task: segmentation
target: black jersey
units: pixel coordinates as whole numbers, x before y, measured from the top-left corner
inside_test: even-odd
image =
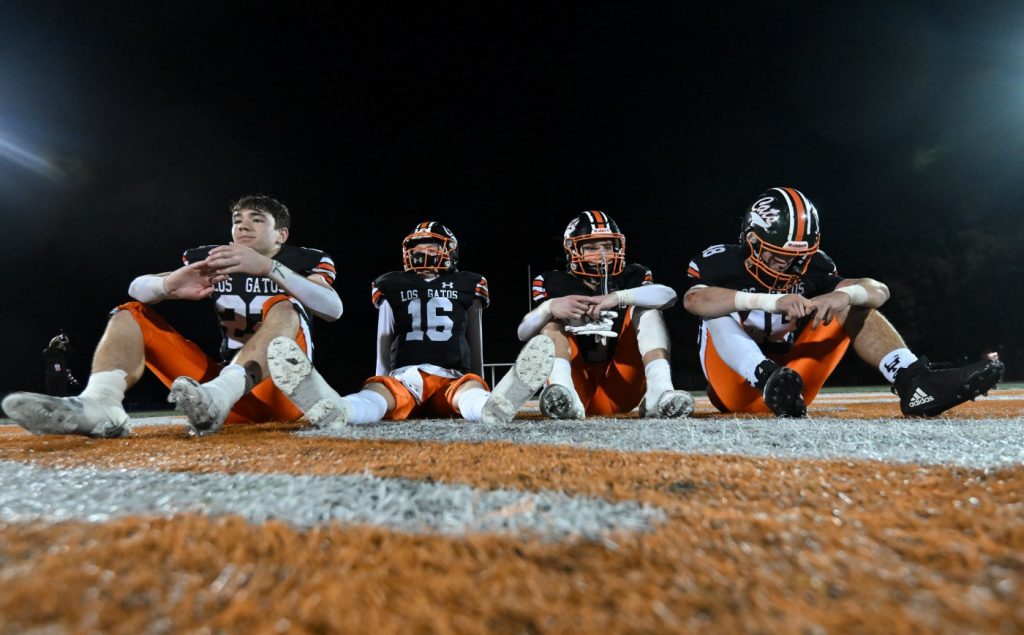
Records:
[[[768,293],[769,289],[747,271],[744,262],[749,255],[749,249],[737,244],[709,246],[690,261],[688,269],[689,287],[699,285],[724,288],[753,293]],[[795,337],[795,324],[788,322],[783,314],[767,314],[759,309],[747,312],[736,312],[746,331],[769,352],[785,352]],[[824,251],[819,250],[811,259],[807,271],[793,287],[785,292],[811,298],[831,292],[843,278],[838,275],[835,263]]]
[[[271,296],[289,294],[268,276],[255,276],[244,273],[233,273],[228,279],[214,285],[213,301],[222,332],[221,356],[227,362],[246,343],[262,322],[263,305]],[[335,266],[330,256],[321,250],[283,245],[273,258],[303,276],[318,274],[329,284],[333,284],[335,277]],[[209,245],[186,250],[183,255],[183,260],[186,265],[204,260],[216,245]],[[312,327],[308,314],[303,315],[311,331]]]
[[[602,283],[593,289],[580,278],[563,270],[548,271],[535,277],[532,284],[532,299],[534,308],[547,300],[572,295],[597,296],[616,291],[633,288],[653,283],[653,274],[649,268],[641,264],[631,263],[624,266],[622,272],[609,278],[606,292]],[[606,362],[614,356],[617,338],[609,338],[603,343],[597,337],[576,337],[576,343],[583,360],[589,362]],[[611,330],[621,334],[627,310],[619,309]]]
[[[390,357],[390,370],[413,365],[431,364],[447,369],[470,373],[470,348],[467,334],[469,311],[474,301],[479,300],[485,309],[489,304],[489,294],[486,278],[473,272],[440,273],[436,278],[428,279],[414,272],[396,271],[379,276],[371,285],[371,299],[378,309],[386,302],[390,305],[394,318],[394,335],[391,342]]]

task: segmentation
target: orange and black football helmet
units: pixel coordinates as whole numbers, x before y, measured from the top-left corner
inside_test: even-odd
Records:
[[[584,277],[604,278],[607,274],[613,276],[621,273],[625,265],[626,239],[616,222],[606,213],[596,210],[588,210],[577,215],[568,223],[563,236],[563,246],[566,253],[567,266],[570,273]],[[613,247],[612,256],[605,263],[607,273],[601,263],[585,260],[581,250],[582,243],[595,240],[611,240]]]
[[[740,244],[748,246],[749,255],[745,260],[745,266],[748,272],[771,291],[786,291],[795,284],[806,272],[812,258],[819,248],[820,240],[820,228],[817,210],[811,201],[800,191],[790,187],[776,187],[768,190],[759,196],[744,215],[741,222]],[[769,266],[763,258],[766,252],[793,259],[785,271],[779,271]]]
[[[417,225],[405,238],[402,243],[403,257],[403,264],[405,271],[457,271],[459,252],[458,240],[452,231],[441,223],[434,221],[426,221]],[[431,254],[424,252],[414,252],[414,247],[428,243],[438,245],[438,250],[436,254]]]

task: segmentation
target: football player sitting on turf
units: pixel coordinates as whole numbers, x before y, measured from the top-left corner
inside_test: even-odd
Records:
[[[131,423],[122,405],[125,391],[136,383],[147,366],[171,389],[169,399],[187,414],[192,434],[216,433],[225,422],[260,422],[298,419],[302,415],[269,379],[266,363],[267,344],[278,335],[294,340],[304,355],[311,352],[310,313],[332,322],[342,315],[342,302],[331,286],[336,275],[332,259],[322,251],[285,245],[289,233],[290,213],[282,203],[265,195],[244,196],[231,205],[231,244],[190,249],[184,253],[184,266],[169,273],[139,276],[130,285],[129,294],[138,301],[121,304],[112,312],[104,334],[97,347],[87,385],[78,397],[57,398],[31,393],[15,393],[3,399],[3,410],[16,422],[35,434],[78,434],[95,437],[117,437],[127,435]],[[221,354],[227,365],[209,358],[198,346],[178,333],[150,306],[166,299],[199,300],[212,298],[223,334]]]
[[[468,421],[508,421],[548,376],[553,358],[553,346],[542,338],[530,343],[519,356],[514,367],[498,385],[501,399],[489,400],[491,393],[479,374],[482,369],[482,340],[481,311],[489,305],[487,280],[479,274],[458,270],[458,240],[448,228],[435,221],[420,223],[403,241],[403,270],[386,273],[372,283],[372,300],[378,311],[376,375],[367,380],[359,392],[342,397],[327,384],[291,339],[279,338],[271,342],[268,355],[271,378],[305,414],[312,426],[322,428],[412,418],[461,416]]]
[[[778,187],[762,193],[742,218],[739,244],[709,246],[691,261],[688,272],[692,285],[683,298],[686,310],[700,317],[700,361],[709,383],[708,394],[713,404],[722,412],[771,413],[781,417],[801,417],[851,344],[857,355],[872,366],[877,366],[899,396],[903,414],[935,416],[992,388],[1002,376],[1003,364],[989,359],[957,368],[941,368],[912,353],[892,325],[876,309],[890,298],[887,286],[869,278],[852,279],[840,277],[832,260],[819,248],[820,230],[817,210],[804,194],[793,188]]]
[[[578,419],[588,415],[608,415],[629,412],[639,404],[641,416],[672,418],[689,416],[695,403],[688,392],[673,389],[669,360],[669,339],[660,310],[673,306],[678,296],[671,288],[654,283],[651,270],[636,263],[625,264],[626,240],[613,218],[597,210],[579,213],[567,226],[563,238],[568,270],[546,272],[533,279],[532,297],[535,308],[524,317],[518,329],[519,339],[524,341],[540,333],[554,341],[556,354],[553,370],[539,401],[543,415],[558,419]]]

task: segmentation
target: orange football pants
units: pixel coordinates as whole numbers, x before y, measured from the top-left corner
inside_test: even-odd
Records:
[[[187,339],[179,333],[151,307],[141,302],[130,302],[120,305],[115,309],[129,312],[142,331],[144,342],[145,365],[169,388],[175,378],[183,376],[191,377],[202,383],[216,377],[224,366],[205,353],[193,342]],[[227,418],[226,423],[247,423],[296,420],[302,417],[302,412],[275,386],[270,378],[266,378],[235,404]],[[262,312],[264,320],[272,307],[281,302],[290,302],[286,295],[276,295],[264,302]],[[301,326],[296,334],[296,342],[308,355],[308,347],[304,332]]]
[[[836,319],[829,326],[821,325],[813,330],[808,326],[799,334],[787,355],[767,355],[770,359],[797,372],[804,382],[803,398],[806,404],[811,404],[827,379],[836,368],[850,344],[850,337]],[[704,364],[709,384],[709,397],[714,405],[724,412],[749,413],[771,413],[765,404],[761,393],[727,365],[721,358],[715,348],[711,335],[707,332],[707,343],[704,355]]]
[[[632,324],[634,307],[630,307],[623,322],[614,356],[608,362],[590,363],[583,361],[574,336],[569,334],[570,361],[574,386],[584,406],[587,415],[609,415],[629,412],[639,404],[646,391],[646,380],[642,358],[638,346],[636,331]]]
[[[423,388],[422,403],[417,404],[415,398],[408,388],[398,378],[387,376],[373,376],[363,384],[379,383],[384,385],[394,398],[396,406],[384,419],[391,420],[404,420],[410,418],[451,418],[459,415],[452,402],[455,394],[461,386],[470,381],[476,381],[483,385],[485,390],[489,389],[486,383],[480,376],[473,374],[466,374],[458,378],[449,378],[418,371],[423,379]]]

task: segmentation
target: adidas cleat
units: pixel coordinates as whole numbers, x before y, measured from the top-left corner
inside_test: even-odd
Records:
[[[693,397],[688,392],[681,390],[665,390],[658,398],[655,411],[649,415],[646,405],[646,398],[642,399],[639,406],[639,417],[644,418],[650,416],[660,418],[684,418],[693,413],[695,405]]]
[[[764,384],[763,393],[764,402],[777,417],[792,417],[797,418],[806,416],[806,407],[802,393],[804,387],[802,379],[798,373],[787,367],[777,367],[767,379]]]
[[[554,344],[550,338],[544,335],[537,335],[528,341],[519,354],[513,367],[495,386],[483,407],[481,421],[488,424],[510,422],[522,406],[544,383],[550,375],[554,360]]]
[[[552,419],[583,419],[585,415],[583,406],[575,392],[567,387],[559,384],[549,384],[542,393],[540,399],[540,410],[543,415]]]
[[[302,412],[311,425],[316,428],[325,428],[346,425],[350,417],[349,407],[337,392],[332,389],[313,366],[306,354],[293,339],[279,336],[270,342],[267,352],[268,366],[273,382]]]
[[[104,406],[93,401],[76,397],[58,397],[28,392],[15,392],[2,399],[2,409],[14,422],[35,435],[52,435],[73,434],[97,438],[116,438],[128,436],[130,432],[130,420],[120,404]]]
[[[1001,380],[1005,367],[1001,361],[984,360],[958,368],[942,364],[931,364],[926,357],[922,357],[897,373],[892,389],[900,398],[900,408],[903,415],[934,417],[960,404],[986,393]]]

